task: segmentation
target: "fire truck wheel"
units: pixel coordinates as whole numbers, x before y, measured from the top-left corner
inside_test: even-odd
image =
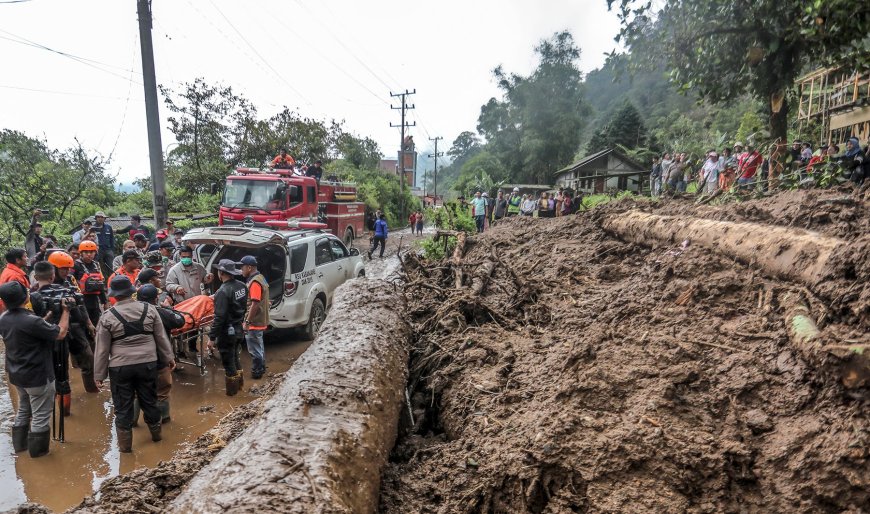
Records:
[[[354,235],[353,230],[351,227],[347,227],[345,233],[343,241],[347,247],[351,247],[353,243],[354,239]]]

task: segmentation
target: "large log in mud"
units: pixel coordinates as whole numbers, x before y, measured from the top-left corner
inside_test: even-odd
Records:
[[[209,465],[197,474],[168,510],[175,512],[278,512],[301,513],[324,512],[373,513],[377,506],[381,472],[395,441],[407,374],[409,328],[402,316],[402,298],[391,284],[377,280],[354,280],[340,287],[328,318],[316,340],[295,364],[274,396],[264,404],[262,416],[218,454]]]
[[[677,242],[685,240],[711,248],[749,264],[755,264],[769,273],[783,277],[798,280],[812,287],[829,274],[828,260],[843,243],[841,239],[805,230],[753,223],[720,221],[682,216],[665,216],[633,211],[624,213],[607,215],[603,220],[602,227],[622,239],[648,245],[651,241],[670,241]]]

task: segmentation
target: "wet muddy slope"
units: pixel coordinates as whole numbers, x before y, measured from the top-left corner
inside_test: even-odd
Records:
[[[745,204],[697,207],[679,199],[655,204],[622,202],[568,219],[513,219],[472,240],[459,264],[407,259],[409,312],[414,330],[410,375],[416,425],[400,439],[383,480],[380,510],[387,513],[521,512],[867,512],[870,499],[870,427],[867,386],[846,388],[839,378],[805,360],[790,340],[784,299],[800,293],[819,327],[823,346],[867,344],[869,269],[860,263],[836,283],[808,285],[779,278],[754,265],[688,241],[629,243],[601,229],[604,218],[634,209],[660,214],[807,228],[846,240],[866,262],[867,208],[862,197],[827,201],[843,193],[798,192]],[[796,211],[793,206],[813,206],[818,217]],[[454,288],[457,271],[465,276],[463,289]]]

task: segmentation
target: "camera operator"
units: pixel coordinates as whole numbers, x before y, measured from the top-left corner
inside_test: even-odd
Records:
[[[65,294],[76,299],[76,308],[71,310],[69,336],[68,340],[69,350],[81,370],[83,383],[85,390],[91,393],[100,392],[93,378],[93,355],[95,327],[89,317],[81,290],[73,274],[75,262],[70,255],[65,252],[56,252],[49,255],[48,262],[54,265],[56,270],[54,280],[54,285],[65,290]]]
[[[96,242],[84,240],[79,245],[80,259],[75,263],[74,272],[75,278],[82,290],[86,310],[91,323],[95,326],[108,303],[105,278],[96,259],[98,248]]]
[[[53,362],[53,346],[67,336],[69,317],[69,301],[61,303],[62,310],[58,325],[53,325],[23,307],[29,301],[29,291],[17,281],[0,285],[0,297],[9,309],[0,318],[0,335],[4,340],[6,355],[6,367],[10,382],[17,389],[19,401],[12,432],[13,445],[16,453],[28,449],[31,457],[36,458],[48,454],[50,441],[49,422],[52,412],[55,393],[55,380]]]
[[[109,375],[115,415],[119,452],[130,453],[132,448],[133,400],[137,398],[154,442],[162,440],[161,413],[156,404],[158,360],[164,362],[170,371],[175,369],[174,355],[158,312],[153,306],[134,301],[132,297],[136,292],[130,279],[121,274],[110,281],[109,296],[116,299],[116,305],[105,312],[97,326],[95,361],[95,377],[100,387]]]

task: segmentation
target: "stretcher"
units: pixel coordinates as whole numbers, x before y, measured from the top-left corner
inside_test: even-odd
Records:
[[[197,296],[179,303],[173,308],[185,318],[185,326],[172,330],[170,339],[177,362],[191,365],[197,367],[201,376],[206,374],[205,356],[208,351],[207,347],[208,341],[207,335],[214,319],[214,306],[212,298],[208,296]]]

